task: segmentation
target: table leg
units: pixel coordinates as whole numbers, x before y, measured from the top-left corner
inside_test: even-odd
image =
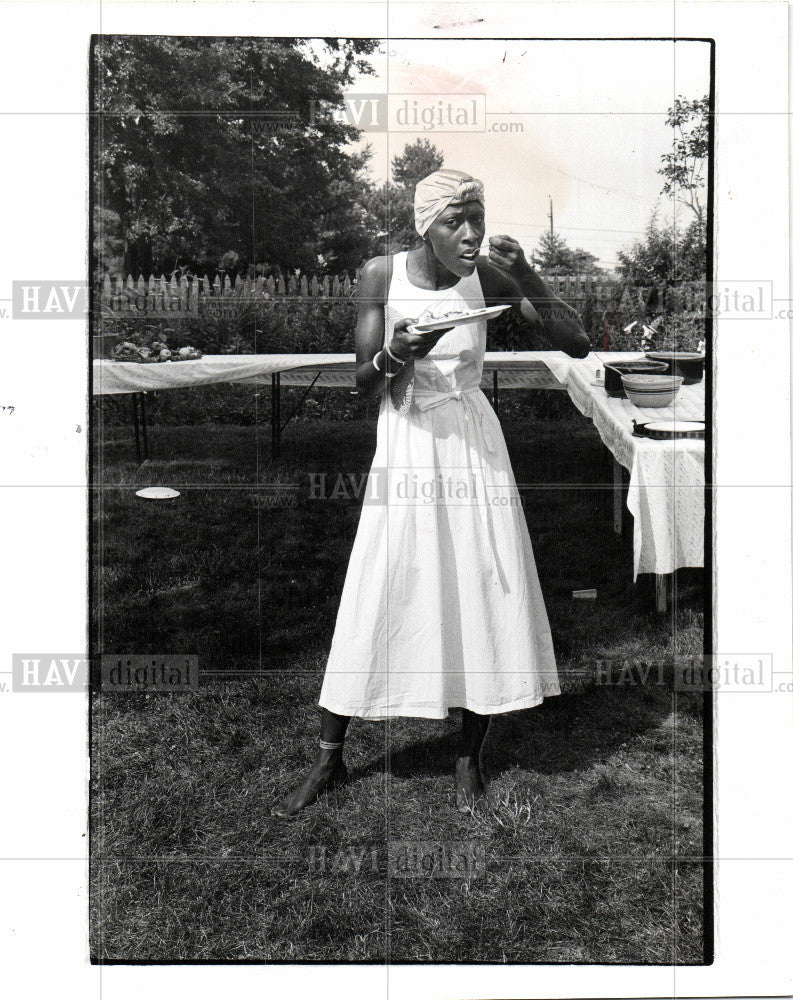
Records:
[[[612,488],[613,508],[613,529],[615,534],[622,535],[623,529],[623,480],[622,467],[616,459],[613,459],[613,484]]]
[[[147,435],[146,406],[146,392],[139,393],[140,406],[141,428],[142,436],[144,461],[149,460],[149,453]]]
[[[290,414],[282,424],[280,424],[279,431],[279,442],[280,440],[280,436],[294,416],[299,412],[302,406],[318,379],[320,374],[319,370],[310,384],[305,390]],[[280,413],[280,405],[279,407],[279,415]]]
[[[493,382],[493,408],[497,416],[499,409],[498,386],[498,372],[494,369],[492,374]]]
[[[598,479],[600,509],[602,518],[606,522],[610,520],[611,516],[611,492],[608,485],[608,480],[611,470],[612,457],[611,453],[605,444],[601,441],[601,457],[600,468]]]
[[[141,451],[140,429],[138,414],[137,393],[130,394],[130,402],[135,439],[136,459],[139,466],[142,462]]]
[[[281,423],[280,406],[281,402],[280,389],[280,372],[274,372],[271,376],[271,423],[272,443],[271,447],[272,457],[276,458],[280,456],[281,432]]]
[[[655,609],[657,613],[662,614],[666,613],[667,607],[667,575],[663,574],[654,574],[655,588]]]

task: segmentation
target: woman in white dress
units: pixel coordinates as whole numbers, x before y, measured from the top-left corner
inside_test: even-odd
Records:
[[[508,236],[492,237],[487,258],[479,254],[485,231],[484,194],[481,182],[460,171],[444,169],[427,176],[415,189],[415,224],[424,243],[417,249],[367,261],[358,287],[359,311],[356,330],[357,386],[366,395],[384,389],[378,421],[377,443],[356,538],[352,550],[319,703],[321,710],[319,755],[306,777],[273,813],[292,816],[346,776],[342,747],[350,716],[379,720],[402,716],[443,719],[453,707],[462,709],[462,733],[456,768],[456,801],[463,810],[486,794],[479,757],[491,714],[533,707],[560,691],[550,630],[527,527],[498,418],[480,388],[485,349],[486,319],[419,334],[414,323],[507,303],[554,348],[576,357],[586,357],[590,344],[577,313],[554,296],[528,264],[518,243]]]

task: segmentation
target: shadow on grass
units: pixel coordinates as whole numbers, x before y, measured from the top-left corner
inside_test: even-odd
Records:
[[[493,781],[515,766],[543,775],[555,775],[587,768],[606,761],[626,743],[658,727],[674,708],[673,691],[659,685],[650,695],[646,689],[621,687],[593,688],[583,694],[564,694],[546,699],[540,706],[522,711],[494,715],[483,751],[483,762],[487,780]],[[447,776],[453,771],[459,745],[457,732],[447,725],[443,733],[410,742],[380,755],[367,764],[350,768],[350,780],[355,781],[386,771],[399,778],[434,777]],[[355,739],[355,720],[349,734]]]

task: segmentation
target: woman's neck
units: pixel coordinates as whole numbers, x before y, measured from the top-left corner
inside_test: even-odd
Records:
[[[417,283],[421,282],[421,287],[425,287],[430,290],[445,290],[453,286],[460,280],[460,276],[449,270],[435,255],[430,244],[423,243],[419,248],[408,252],[407,261],[407,266],[411,266],[412,276],[418,279]]]

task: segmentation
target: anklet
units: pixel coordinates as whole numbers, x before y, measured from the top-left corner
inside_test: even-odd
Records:
[[[339,749],[343,746],[343,742],[331,742],[320,739],[319,743],[320,749],[325,750],[334,750]]]

